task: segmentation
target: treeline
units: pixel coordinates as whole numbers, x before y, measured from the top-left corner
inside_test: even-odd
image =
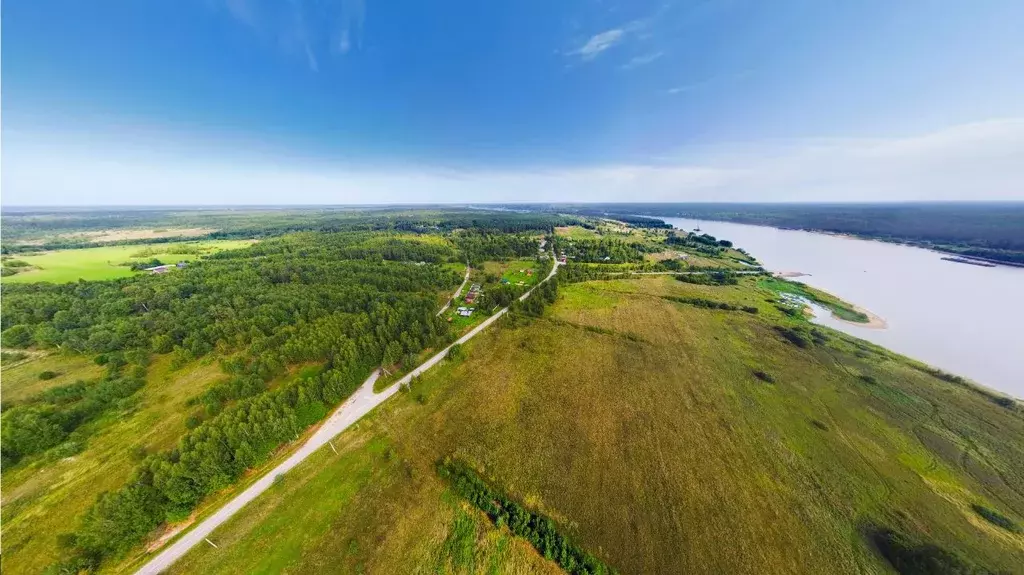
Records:
[[[452,240],[466,259],[475,267],[480,267],[485,260],[536,257],[539,249],[539,240],[533,236],[497,232],[485,230],[463,230],[452,235]]]
[[[537,285],[529,297],[522,301],[514,300],[510,309],[510,313],[514,315],[522,315],[534,317],[538,317],[542,315],[545,308],[557,300],[558,290],[558,277],[552,277],[551,279]]]
[[[593,266],[569,262],[560,267],[558,275],[559,280],[567,284],[589,281],[610,279],[623,277],[623,272],[612,272],[608,271],[603,267]]]
[[[566,255],[568,259],[583,263],[636,263],[644,261],[644,253],[659,251],[662,248],[637,242],[627,242],[613,238],[587,239],[571,239],[563,237],[555,236],[553,242],[556,253]]]
[[[725,240],[720,240],[709,234],[697,234],[690,232],[684,235],[674,233],[670,233],[665,240],[666,244],[673,246],[686,247],[694,251],[711,256],[716,257],[726,248],[732,247],[732,242]]]
[[[695,274],[691,273],[687,274],[679,274],[675,276],[676,280],[684,283],[700,285],[712,285],[716,286],[737,285],[739,280],[738,276],[734,273],[727,271],[708,271],[710,272]]]
[[[617,573],[613,569],[562,534],[551,519],[533,511],[501,492],[492,488],[471,469],[462,462],[447,458],[438,464],[438,474],[447,481],[453,491],[484,512],[498,527],[507,526],[512,533],[527,540],[546,558],[555,562],[568,573],[575,575],[600,575]]]
[[[668,296],[662,296],[667,300],[708,309],[716,309],[730,311],[741,311],[752,314],[758,314],[758,308],[753,306],[742,306],[696,297]]]

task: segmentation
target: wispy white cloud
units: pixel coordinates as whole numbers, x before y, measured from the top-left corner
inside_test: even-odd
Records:
[[[420,166],[373,168],[340,167],[284,158],[280,153],[208,163],[204,158],[229,156],[204,148],[185,159],[174,153],[155,153],[161,141],[158,134],[144,135],[154,142],[142,142],[138,134],[127,147],[120,135],[100,145],[95,135],[77,138],[63,133],[31,137],[5,132],[1,181],[6,205],[105,205],[150,202],[193,204],[381,203],[396,202],[621,201],[877,201],[1024,200],[1024,117],[965,124],[907,137],[868,139],[817,139],[757,143],[689,151],[656,163],[538,169],[444,169]]]
[[[596,34],[588,39],[588,41],[570,54],[581,56],[585,60],[590,60],[596,57],[601,53],[611,48],[617,44],[623,39],[625,32],[622,28],[618,28],[609,30]]]
[[[629,70],[649,64],[664,56],[664,51],[658,51],[636,56],[632,58],[626,63],[621,66],[622,69]]]
[[[728,74],[720,74],[701,80],[679,85],[664,90],[665,94],[674,95],[696,91],[712,87],[740,81],[752,75],[753,70],[744,70],[739,72]]]
[[[578,57],[585,61],[592,60],[602,53],[624,42],[630,37],[646,39],[652,37],[649,30],[665,10],[660,8],[655,14],[649,17],[636,19],[627,22],[618,27],[606,30],[589,37],[583,44],[565,53],[566,55]],[[637,64],[642,65],[645,61]]]

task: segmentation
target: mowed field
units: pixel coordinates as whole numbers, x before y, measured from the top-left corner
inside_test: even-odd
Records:
[[[3,283],[49,282],[62,283],[84,280],[100,280],[131,276],[135,274],[124,262],[147,261],[155,258],[165,263],[176,263],[180,261],[192,261],[208,254],[227,249],[237,249],[251,245],[252,240],[213,240],[211,241],[158,244],[137,244],[78,249],[57,250],[33,255],[13,255],[12,259],[23,261],[30,265],[33,269],[2,278]]]
[[[1020,524],[1024,518],[1024,417],[971,388],[942,381],[911,361],[824,328],[814,344],[801,348],[778,336],[777,326],[801,327],[800,321],[783,318],[752,279],[727,287],[690,285],[662,277],[565,285],[546,317],[518,327],[502,324],[466,344],[467,359],[443,363],[334,441],[293,471],[210,536],[219,547],[199,546],[170,570],[175,573],[287,572],[292,573],[519,573],[556,571],[555,564],[454,495],[436,473],[436,462],[450,456],[471,464],[494,486],[555,521],[561,530],[622,573],[891,573],[865,535],[881,529],[895,530],[916,544],[935,544],[994,572],[1019,572],[1024,562],[1024,535],[986,521],[971,505],[983,505]],[[759,314],[705,309],[668,298],[702,298],[759,308]]]

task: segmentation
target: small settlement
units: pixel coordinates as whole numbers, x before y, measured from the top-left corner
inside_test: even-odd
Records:
[[[466,306],[457,308],[458,315],[465,317],[469,317],[476,308],[467,306],[473,304],[482,292],[480,284],[473,283],[471,286],[467,294],[464,298],[464,302],[468,305]]]
[[[187,266],[187,262],[182,261],[174,265],[167,264],[146,268],[143,270],[149,272],[152,274],[161,274],[166,273],[175,268],[181,269]]]

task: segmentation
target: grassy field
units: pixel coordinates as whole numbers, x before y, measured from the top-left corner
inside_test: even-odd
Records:
[[[556,235],[566,237],[572,239],[597,239],[600,237],[596,230],[587,229],[581,226],[564,226],[562,227],[556,227],[555,230]]]
[[[178,371],[170,371],[170,355],[157,358],[149,368],[146,386],[136,394],[137,400],[123,409],[113,411],[97,421],[86,424],[96,430],[88,437],[84,451],[56,462],[39,460],[5,471],[2,477],[3,489],[3,573],[41,573],[58,555],[58,535],[72,531],[82,515],[101,492],[115,489],[125,482],[140,459],[146,454],[172,447],[186,430],[184,421],[191,411],[184,403],[223,375],[217,363],[213,360],[188,365]],[[32,373],[46,365],[58,371],[84,378],[86,369],[81,366],[82,358],[66,358],[51,356],[11,369]],[[5,402],[10,400],[7,387],[11,382],[5,369],[3,376]]]
[[[26,352],[30,355],[26,360],[3,365],[0,374],[0,394],[5,403],[11,403],[23,400],[50,388],[70,384],[78,380],[89,380],[102,376],[104,369],[93,361],[92,357],[43,352]],[[46,371],[52,372],[57,375],[50,379],[40,379],[39,374]]]
[[[513,285],[517,285],[521,282],[527,287],[534,285],[539,281],[538,272],[538,263],[534,260],[513,260],[501,262],[484,262],[484,275],[488,277],[493,276],[499,279],[490,283],[495,284],[499,281],[504,280]],[[527,273],[528,269],[534,273]]]
[[[764,300],[772,294],[747,278],[738,286],[718,287],[686,284],[662,277],[566,285],[547,317],[515,329],[503,324],[466,344],[467,360],[445,363],[424,375],[409,394],[401,394],[333,441],[340,454],[324,448],[210,536],[220,547],[198,546],[171,572],[515,573],[556,571],[553,564],[449,492],[434,466],[448,455],[469,462],[496,487],[553,520],[578,543],[623,573],[891,573],[865,535],[875,529],[897,530],[916,544],[934,544],[992,571],[1017,572],[1024,563],[1024,537],[983,517],[974,506],[990,509],[1018,526],[1024,523],[1024,444],[1024,417],[971,388],[938,379],[911,361],[840,333],[817,327],[812,344],[800,348],[780,336],[779,328],[811,330],[805,321],[788,318]],[[705,309],[666,298],[700,298],[758,308],[758,314]]]
[[[251,240],[214,240],[210,241],[159,244],[138,244],[79,249],[56,250],[35,255],[18,255],[11,258],[27,263],[32,269],[2,278],[3,283],[45,282],[62,283],[84,280],[101,280],[132,276],[135,272],[123,264],[127,262],[147,261],[156,258],[165,263],[176,263],[180,261],[192,261],[210,253],[227,249],[235,249],[251,245]]]

